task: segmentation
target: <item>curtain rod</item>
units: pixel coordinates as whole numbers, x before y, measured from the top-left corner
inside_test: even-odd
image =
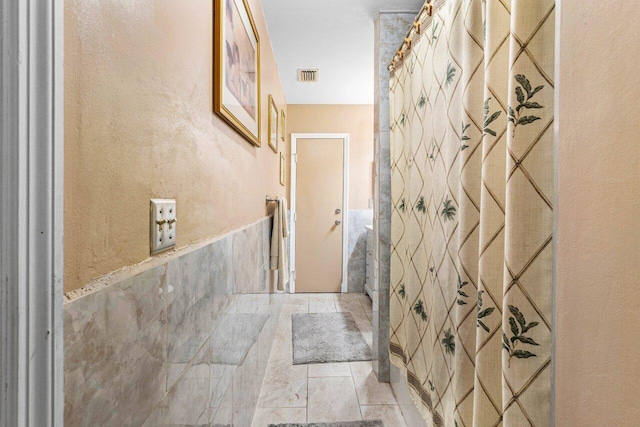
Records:
[[[411,49],[413,44],[417,42],[422,34],[422,30],[431,23],[434,10],[439,10],[445,4],[446,0],[427,0],[422,7],[413,24],[393,58],[387,69],[392,73],[403,64],[405,56]]]

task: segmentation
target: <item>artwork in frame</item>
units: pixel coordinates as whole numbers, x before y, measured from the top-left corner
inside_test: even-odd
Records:
[[[284,109],[281,109],[280,122],[280,138],[282,142],[286,142],[286,120],[285,113]]]
[[[285,157],[283,153],[280,153],[280,184],[285,187],[286,179],[286,168]]]
[[[278,153],[278,111],[275,103],[273,97],[269,94],[269,103],[268,126],[268,144],[275,153]]]
[[[260,59],[259,36],[250,10],[246,0],[214,0],[214,104],[214,112],[251,143],[257,146],[261,146],[260,137]]]

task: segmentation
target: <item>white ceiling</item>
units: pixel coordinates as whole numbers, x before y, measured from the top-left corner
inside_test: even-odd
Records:
[[[378,11],[418,11],[425,0],[263,0],[262,3],[271,40],[288,104],[373,104],[374,86],[374,19]],[[319,83],[301,83],[297,81],[297,71],[301,68],[319,68]]]

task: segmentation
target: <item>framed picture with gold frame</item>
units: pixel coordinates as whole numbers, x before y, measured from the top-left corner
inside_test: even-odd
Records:
[[[260,105],[260,59],[259,36],[247,0],[214,0],[214,79],[213,96],[214,112],[246,139],[256,146],[261,146],[260,135],[261,110]]]
[[[281,109],[280,120],[280,139],[282,142],[286,142],[286,121],[285,112],[283,108]]]
[[[268,126],[268,144],[270,148],[275,152],[273,153],[278,153],[278,144],[279,140],[278,133],[278,110],[274,101],[272,95],[269,95],[269,103]]]
[[[280,184],[285,187],[286,181],[286,166],[285,157],[283,153],[281,151],[280,156]]]

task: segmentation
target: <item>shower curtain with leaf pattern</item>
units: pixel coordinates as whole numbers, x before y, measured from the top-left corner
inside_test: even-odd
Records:
[[[554,36],[555,0],[434,0],[433,15],[425,21],[401,64],[396,66],[390,81],[392,165],[392,228],[390,357],[406,376],[413,399],[426,420],[436,426],[545,426],[550,425],[552,232],[553,204]]]

